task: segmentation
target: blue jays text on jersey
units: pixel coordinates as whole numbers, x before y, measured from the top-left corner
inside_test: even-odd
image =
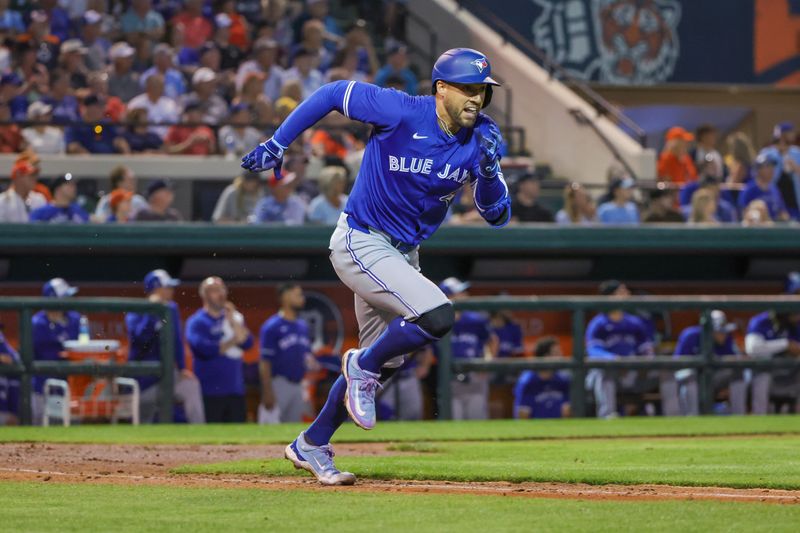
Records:
[[[653,352],[653,339],[651,334],[652,328],[641,318],[631,314],[624,313],[620,321],[612,321],[607,314],[602,313],[595,316],[588,324],[585,337],[588,356],[592,358],[613,358],[617,356],[648,355]]]
[[[267,319],[261,327],[260,334],[261,356],[263,360],[270,362],[273,376],[281,376],[292,382],[298,383],[303,379],[306,369],[306,357],[311,354],[311,340],[307,323],[303,319],[287,320],[279,313]]]
[[[530,418],[560,418],[562,414],[562,406],[569,401],[570,378],[565,374],[554,372],[545,379],[540,373],[533,371],[526,371],[521,374],[514,388],[514,412],[517,419],[520,407],[527,407],[530,411]]]
[[[682,331],[678,339],[674,352],[674,356],[695,356],[700,354],[701,349],[702,327],[697,325],[688,327]],[[740,353],[736,346],[732,333],[727,333],[725,340],[722,344],[714,342],[712,347],[714,355],[720,356],[733,355]]]
[[[458,317],[452,329],[451,337],[452,349],[452,354],[454,358],[483,358],[484,354],[484,348],[491,335],[491,332],[488,319],[484,314],[473,311],[463,311]]]
[[[430,237],[446,217],[450,201],[466,181],[475,179],[471,171],[480,154],[478,137],[474,133],[475,129],[486,133],[493,122],[487,115],[479,114],[474,128],[461,128],[454,136],[448,136],[439,126],[433,96],[413,97],[392,89],[383,89],[367,83],[340,81],[325,85],[300,105],[276,131],[273,140],[282,147],[288,146],[297,136],[332,110],[337,110],[349,118],[372,124],[374,131],[367,145],[358,176],[344,211],[362,226],[379,229],[400,242],[413,246]],[[497,178],[501,181],[506,199],[508,191],[501,173]],[[510,209],[504,220],[497,222],[498,226],[505,224],[510,216]]]

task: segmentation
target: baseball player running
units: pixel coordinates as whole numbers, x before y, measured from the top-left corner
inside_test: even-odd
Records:
[[[467,181],[473,184],[475,204],[485,220],[494,227],[507,225],[511,213],[508,191],[499,165],[502,139],[496,124],[480,111],[490,103],[494,82],[487,57],[476,50],[461,48],[447,51],[435,63],[432,73],[432,96],[413,97],[401,92],[355,81],[339,81],[326,84],[304,101],[283,123],[272,137],[244,157],[242,167],[252,171],[275,169],[278,179],[283,152],[295,138],[333,110],[374,126],[357,180],[330,241],[331,261],[338,276],[354,293],[361,348],[345,352],[342,363],[343,375],[336,381],[317,419],[286,448],[285,455],[296,467],[309,471],[324,485],[354,484],[355,476],[335,468],[330,438],[349,416],[364,430],[375,427],[375,395],[378,388],[403,362],[405,355],[443,337],[454,323],[454,308],[439,288],[419,272],[418,245],[433,234],[444,219],[453,197]]]

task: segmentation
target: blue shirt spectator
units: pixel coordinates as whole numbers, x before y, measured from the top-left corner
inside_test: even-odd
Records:
[[[0,13],[0,29],[12,33],[24,33],[26,29],[21,13],[15,10],[9,9],[4,9],[2,13]]]
[[[787,210],[783,199],[779,191],[775,185],[771,183],[765,183],[762,181],[754,180],[743,190],[739,197],[739,206],[742,211],[754,200],[761,200],[765,202],[769,211],[770,216],[775,220],[779,220],[785,218]]]
[[[30,221],[35,222],[64,223],[85,223],[89,221],[89,216],[87,212],[76,203],[71,203],[65,206],[59,206],[51,203],[36,209],[30,213]]]
[[[272,194],[261,199],[255,207],[254,216],[255,222],[262,223],[282,223],[288,225],[302,225],[305,219],[306,205],[300,197],[293,193],[291,186],[292,174],[288,174],[271,188]]]
[[[143,72],[139,79],[140,85],[144,90],[147,78],[156,73],[162,74],[164,81],[163,95],[176,101],[187,92],[187,86],[184,78],[180,71],[170,66],[164,69],[162,69],[157,66],[153,66]],[[155,57],[155,61],[168,61],[161,59],[164,53],[171,53],[171,49],[168,49],[168,52],[161,52]],[[171,65],[171,58],[168,60]]]
[[[631,201],[633,191],[635,184],[633,179],[626,177],[627,178],[616,179],[611,183],[609,195],[611,200],[601,204],[598,208],[597,213],[598,221],[608,224],[638,224],[640,220],[640,216],[636,204]]]
[[[311,341],[308,326],[303,319],[289,320],[285,319],[281,313],[277,313],[265,321],[260,330],[261,359],[270,363],[272,376],[281,376],[292,383],[298,383],[303,379],[306,369],[306,359],[311,353]]]
[[[391,78],[397,78],[402,79],[405,85],[403,90],[410,95],[416,95],[418,82],[416,75],[411,70],[408,66],[409,61],[406,46],[399,45],[390,49],[387,59],[387,64],[379,69],[375,76],[375,84],[382,87],[387,87],[388,80]]]
[[[163,32],[165,24],[164,19],[157,11],[150,9],[150,2],[147,0],[134,0],[128,10],[121,17],[120,22],[122,31],[127,34],[134,33],[146,33],[151,37],[160,36]]]

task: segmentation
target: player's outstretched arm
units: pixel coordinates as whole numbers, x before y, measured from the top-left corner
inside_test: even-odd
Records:
[[[397,124],[401,116],[403,99],[408,97],[397,91],[380,88],[374,85],[353,81],[337,81],[323,85],[291,113],[276,131],[272,138],[261,144],[242,158],[242,167],[255,172],[276,169],[276,177],[280,180],[280,167],[284,150],[304,131],[316,123],[332,111],[337,111],[349,118],[372,124],[379,128],[388,128]]]
[[[479,155],[473,167],[472,172],[475,177],[475,182],[473,187],[475,204],[482,217],[493,226],[498,228],[507,225],[511,217],[511,204],[507,186],[504,180],[500,166],[500,155],[499,150],[502,143],[502,137],[499,130],[495,124],[490,122],[487,128],[476,128],[475,133],[479,142]]]

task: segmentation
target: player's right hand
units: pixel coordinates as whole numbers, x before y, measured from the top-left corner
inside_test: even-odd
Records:
[[[499,171],[500,149],[502,142],[502,137],[500,132],[496,125],[491,124],[486,132],[476,130],[476,134],[479,144],[480,151],[478,160],[473,171],[477,176],[485,178],[492,178],[496,177]]]
[[[259,172],[274,169],[276,179],[281,179],[282,176],[280,172],[284,150],[271,137],[269,140],[259,145],[254,149],[243,157],[241,167],[252,172]]]

